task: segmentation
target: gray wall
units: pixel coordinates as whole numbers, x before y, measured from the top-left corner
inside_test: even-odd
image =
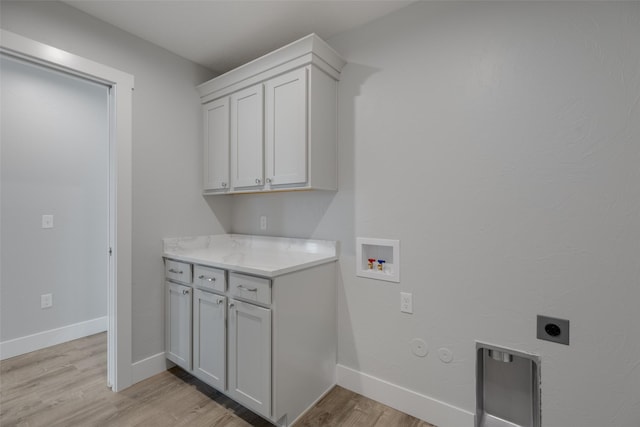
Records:
[[[199,99],[195,86],[213,77],[212,72],[59,2],[3,2],[1,6],[1,25],[4,29],[85,57],[131,74],[135,76],[135,88],[133,100],[133,348],[133,362],[163,351],[164,346],[162,238],[170,236],[224,233],[230,226],[230,200],[223,198],[205,200],[201,195],[201,153],[202,123]]]
[[[640,124],[637,98],[640,88],[639,3],[422,2],[328,41],[349,60],[340,83],[340,190],[336,193],[298,193],[211,198],[209,207],[200,195],[200,114],[194,85],[210,77],[205,70],[60,4],[2,4],[2,27],[116,67],[136,75],[134,126],[134,361],[162,350],[160,237],[230,231],[259,234],[258,216],[269,216],[268,234],[337,239],[342,243],[339,312],[339,363],[474,412],[474,340],[481,340],[541,354],[543,423],[553,427],[638,425],[640,418],[640,317],[636,309],[640,296],[638,261],[640,234],[639,146]],[[354,273],[354,236],[401,239],[401,284],[357,278]],[[572,319],[571,347],[535,340],[535,313]],[[408,342],[416,336],[427,340],[430,351],[426,358],[412,357]],[[399,291],[414,293],[414,315],[399,313]],[[453,350],[454,362],[445,365],[437,359],[437,348],[445,346]]]
[[[340,154],[340,182],[337,194],[309,193],[234,197],[233,232],[259,233],[259,215],[269,216],[268,234],[338,239],[342,244],[339,314],[339,363],[467,410],[475,412],[475,339],[541,354],[543,425],[557,427],[610,425],[624,427],[640,425],[640,311],[639,259],[640,249],[640,114],[638,100],[640,89],[640,3],[420,2],[379,20],[328,40],[348,61],[339,86]],[[396,284],[355,277],[354,240],[356,236],[401,239],[401,284]],[[570,347],[535,340],[536,313],[571,319]],[[425,359],[412,356],[408,342],[416,336],[427,341],[430,351]],[[413,292],[414,315],[399,312],[399,291]],[[449,365],[439,362],[437,348],[450,347],[455,358]]]
[[[109,132],[107,87],[22,62],[2,57],[0,66],[2,75],[1,86],[1,235],[0,341],[5,341],[72,324],[100,318],[107,315],[108,179],[108,154]],[[54,215],[54,229],[41,229],[42,214]],[[53,306],[45,309],[40,308],[40,295],[53,294]]]

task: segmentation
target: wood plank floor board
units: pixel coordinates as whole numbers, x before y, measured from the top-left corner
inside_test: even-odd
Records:
[[[320,427],[332,425],[337,425],[335,420],[341,420],[347,417],[348,414],[355,409],[356,402],[353,398],[353,393],[341,387],[335,387],[332,391],[325,396],[297,422],[297,426],[303,427]]]
[[[179,368],[171,369],[139,383],[119,393],[112,393],[106,382],[106,334],[102,333],[5,360],[0,362],[0,427],[187,427],[270,427],[269,422]],[[294,427],[435,427],[429,424],[340,387],[336,386],[298,421]]]

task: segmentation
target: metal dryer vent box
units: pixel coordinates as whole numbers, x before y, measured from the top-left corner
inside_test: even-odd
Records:
[[[477,342],[476,395],[476,427],[541,427],[540,386],[540,360],[539,356],[483,343]]]

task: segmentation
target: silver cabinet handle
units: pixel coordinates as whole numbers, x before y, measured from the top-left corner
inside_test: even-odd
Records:
[[[190,291],[187,289],[183,289],[182,292],[183,295],[185,295],[189,294]]]
[[[206,280],[210,282],[215,282],[216,280],[216,278],[212,277],[207,277],[203,275],[201,275],[197,278]]]
[[[261,183],[261,179],[260,178],[256,178],[255,182],[256,184],[260,184]]]
[[[233,303],[229,303],[229,306],[228,304],[229,309],[231,309],[235,307],[235,304]]]
[[[226,182],[222,182],[221,185],[223,188],[226,188],[227,184]]]
[[[221,299],[220,299],[215,302],[219,305],[223,303],[225,301]]]
[[[182,270],[178,270],[171,268],[169,270],[170,273],[181,274],[183,274],[183,271]]]
[[[271,183],[272,181],[272,179],[271,178],[267,178],[266,181],[267,183]]]
[[[258,289],[256,288],[249,288],[243,285],[237,285],[237,288],[247,290],[245,291],[253,292],[257,292]]]

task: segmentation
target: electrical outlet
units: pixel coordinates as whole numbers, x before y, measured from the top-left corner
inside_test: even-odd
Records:
[[[53,215],[42,215],[42,228],[44,229],[53,228]]]
[[[412,294],[410,293],[401,292],[400,297],[401,295],[401,306],[400,308],[401,312],[406,313],[412,314],[413,313],[412,304]]]
[[[41,308],[43,309],[52,307],[53,303],[52,296],[52,294],[42,294],[41,297]]]
[[[569,345],[570,331],[570,321],[565,319],[560,319],[541,315],[537,315],[537,339],[544,340],[566,345]]]
[[[267,217],[263,215],[264,216],[260,216],[260,230],[266,230],[267,228]]]

